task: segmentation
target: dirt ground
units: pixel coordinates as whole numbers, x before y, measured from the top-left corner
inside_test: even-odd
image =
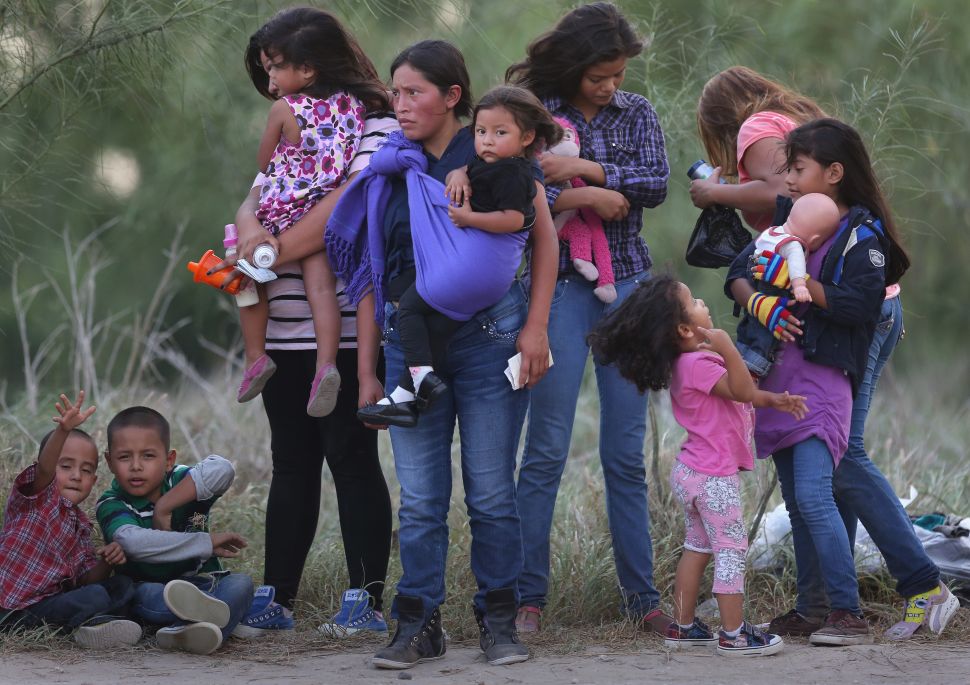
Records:
[[[601,683],[610,685],[656,683],[800,684],[907,683],[918,681],[942,685],[970,683],[970,649],[958,643],[921,642],[840,648],[809,647],[804,641],[790,641],[781,654],[762,658],[724,658],[704,649],[678,653],[653,646],[621,651],[593,647],[565,655],[538,648],[529,662],[505,667],[490,667],[471,643],[451,647],[442,660],[421,664],[405,672],[376,670],[368,661],[375,645],[350,644],[346,649],[300,647],[294,650],[280,642],[277,649],[232,647],[208,658],[139,648],[113,653],[85,652],[73,649],[5,653],[0,661],[0,683],[21,685],[44,683],[151,685],[216,685],[352,683],[358,685],[409,683],[432,684],[510,685],[515,683],[562,685]]]

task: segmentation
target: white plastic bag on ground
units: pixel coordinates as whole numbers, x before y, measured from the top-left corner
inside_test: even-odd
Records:
[[[747,559],[750,566],[755,569],[762,570],[773,568],[783,564],[783,550],[790,547],[791,525],[784,502],[765,514],[760,528],[749,548]],[[873,572],[884,566],[884,561],[881,554],[864,527],[859,522],[855,542],[855,563],[858,571]],[[910,485],[908,498],[899,498],[904,510],[918,495],[918,491]]]

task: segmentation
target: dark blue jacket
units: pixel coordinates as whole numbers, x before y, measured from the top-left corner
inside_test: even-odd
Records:
[[[849,374],[854,394],[865,373],[869,349],[885,293],[885,278],[890,246],[880,222],[864,207],[857,206],[850,209],[848,224],[841,231],[824,257],[818,281],[824,286],[828,309],[823,309],[813,304],[802,318],[803,335],[795,338],[807,360],[821,365],[839,368]],[[750,278],[749,261],[755,250],[753,241],[732,263],[725,284],[725,294],[734,301],[730,289],[731,282],[739,278]],[[791,208],[791,198],[779,197],[773,225],[783,225]]]

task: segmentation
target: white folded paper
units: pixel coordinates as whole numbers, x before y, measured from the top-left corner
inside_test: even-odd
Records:
[[[508,365],[504,373],[512,386],[513,390],[517,390],[521,387],[518,382],[521,367],[522,357],[521,353],[518,353],[508,360]],[[549,365],[550,367],[554,364],[552,355],[550,350],[549,355]],[[526,382],[528,382],[528,378],[526,378]]]
[[[272,271],[268,269],[255,266],[251,264],[245,259],[238,259],[236,263],[235,268],[246,276],[259,283],[265,283],[277,279],[277,275]]]

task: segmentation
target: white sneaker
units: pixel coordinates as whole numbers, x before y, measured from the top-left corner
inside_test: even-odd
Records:
[[[909,638],[923,627],[933,633],[940,634],[952,618],[959,607],[959,599],[951,593],[945,584],[941,583],[938,587],[930,591],[907,598],[904,608],[904,618],[886,631],[885,638],[892,640],[904,640]]]
[[[129,620],[116,619],[93,625],[82,626],[74,632],[73,639],[79,646],[90,649],[107,649],[124,646],[133,646],[139,641],[142,635],[141,625]]]
[[[931,597],[931,602],[926,611],[926,624],[930,631],[940,635],[961,605],[959,599],[951,593],[946,585],[941,582],[940,587],[942,591],[939,595]]]
[[[165,585],[163,593],[164,600],[169,609],[179,618],[187,621],[211,623],[218,628],[224,628],[230,620],[230,607],[224,602],[207,594],[190,582],[182,580],[172,580]]]
[[[165,650],[180,650],[195,654],[204,655],[211,654],[222,644],[222,632],[216,625],[206,622],[199,622],[184,625],[161,628],[156,632],[156,643],[159,648]]]

